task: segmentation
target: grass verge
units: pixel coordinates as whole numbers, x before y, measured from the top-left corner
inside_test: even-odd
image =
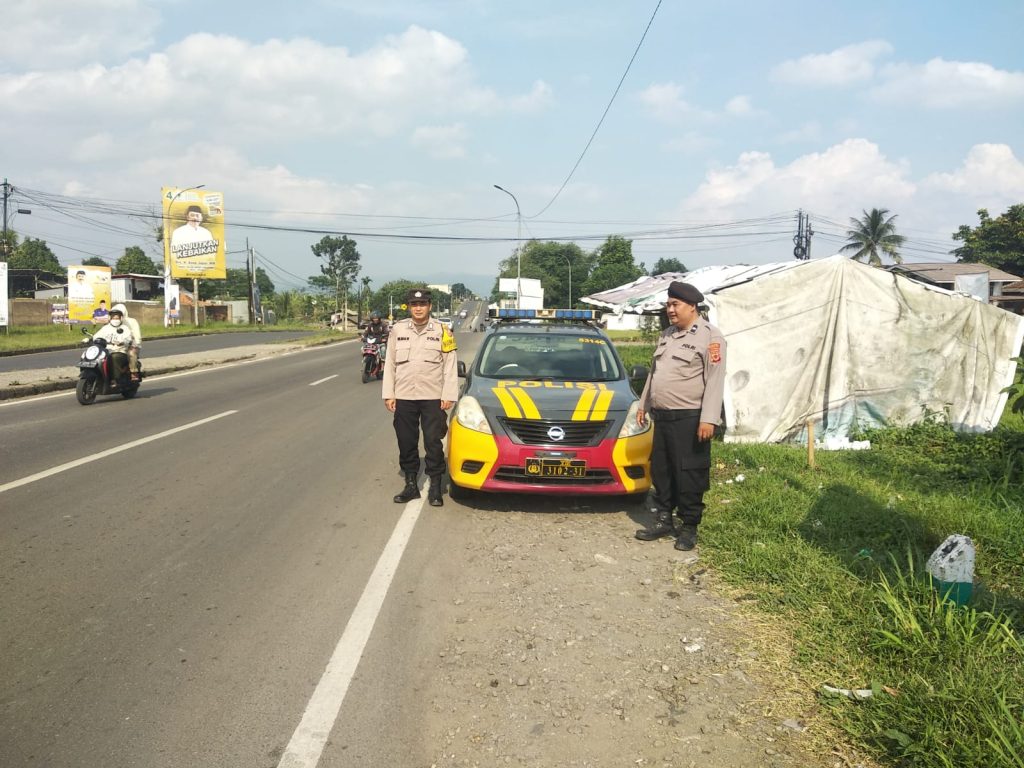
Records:
[[[302,343],[322,343],[327,340],[354,337],[355,332],[342,336],[338,331],[326,329],[321,325],[313,326],[298,324],[281,324],[268,327],[211,322],[200,327],[181,325],[165,328],[162,324],[141,326],[143,340],[198,334],[254,332],[266,334],[268,343],[275,343],[275,332],[286,331],[310,331],[312,335]],[[10,353],[79,347],[82,336],[80,328],[90,329],[92,325],[51,325],[47,326],[22,326],[9,328],[6,334],[0,333],[0,353]]]
[[[797,667],[811,708],[828,732],[841,732],[851,745],[888,766],[1024,768],[1024,419],[1008,408],[998,429],[984,435],[963,435],[936,421],[870,432],[871,451],[818,453],[815,469],[807,466],[805,449],[793,446],[716,444],[707,512],[701,531],[701,558],[727,586],[791,638],[789,661]],[[940,598],[923,569],[928,556],[948,534],[970,535],[976,548],[975,591],[971,602],[962,608]],[[649,365],[651,347],[624,347],[619,350],[627,365]],[[863,700],[825,694],[825,685],[872,692]]]

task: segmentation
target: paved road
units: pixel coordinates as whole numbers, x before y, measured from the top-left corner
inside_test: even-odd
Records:
[[[143,347],[143,357],[160,357],[222,349],[233,347],[289,341],[305,337],[313,333],[309,331],[267,331],[259,332],[218,333],[200,336],[177,337],[146,340]],[[15,371],[55,368],[75,364],[80,354],[75,348],[55,351],[5,356],[0,356],[0,373]]]
[[[391,421],[380,400],[380,382],[359,383],[357,347],[343,343],[223,367],[148,378],[136,399],[102,398],[89,407],[78,406],[72,391],[0,404],[0,649],[0,766],[175,768],[182,766],[323,768],[431,765],[433,753],[422,732],[432,701],[425,695],[452,620],[452,587],[460,578],[444,553],[472,536],[468,515],[448,499],[443,509],[391,503],[399,484]],[[483,336],[460,336],[460,353],[468,359]],[[310,756],[318,744],[324,749],[319,762]]]

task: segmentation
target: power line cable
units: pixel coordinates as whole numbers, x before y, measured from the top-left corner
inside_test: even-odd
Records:
[[[557,199],[565,188],[579,166],[594,140],[619,92],[634,62],[659,10],[662,0],[659,0],[641,37],[618,83],[601,117],[579,157],[560,187],[550,201],[538,213],[526,218],[535,218],[545,212]]]

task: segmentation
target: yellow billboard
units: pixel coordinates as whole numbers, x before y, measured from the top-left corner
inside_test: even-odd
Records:
[[[163,187],[161,192],[163,207],[165,264],[169,264],[171,277],[183,278],[225,279],[226,275],[223,193],[197,188]]]
[[[111,277],[112,271],[110,267],[71,265],[68,269],[68,319],[72,321],[105,323],[111,300]]]

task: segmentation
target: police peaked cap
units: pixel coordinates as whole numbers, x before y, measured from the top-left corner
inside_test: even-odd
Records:
[[[668,296],[693,305],[699,305],[704,299],[704,295],[694,286],[688,283],[677,281],[673,281],[668,288]]]
[[[432,302],[432,295],[431,291],[427,289],[418,288],[416,289],[411,289],[408,291],[406,303],[411,303],[415,301],[423,301]]]

